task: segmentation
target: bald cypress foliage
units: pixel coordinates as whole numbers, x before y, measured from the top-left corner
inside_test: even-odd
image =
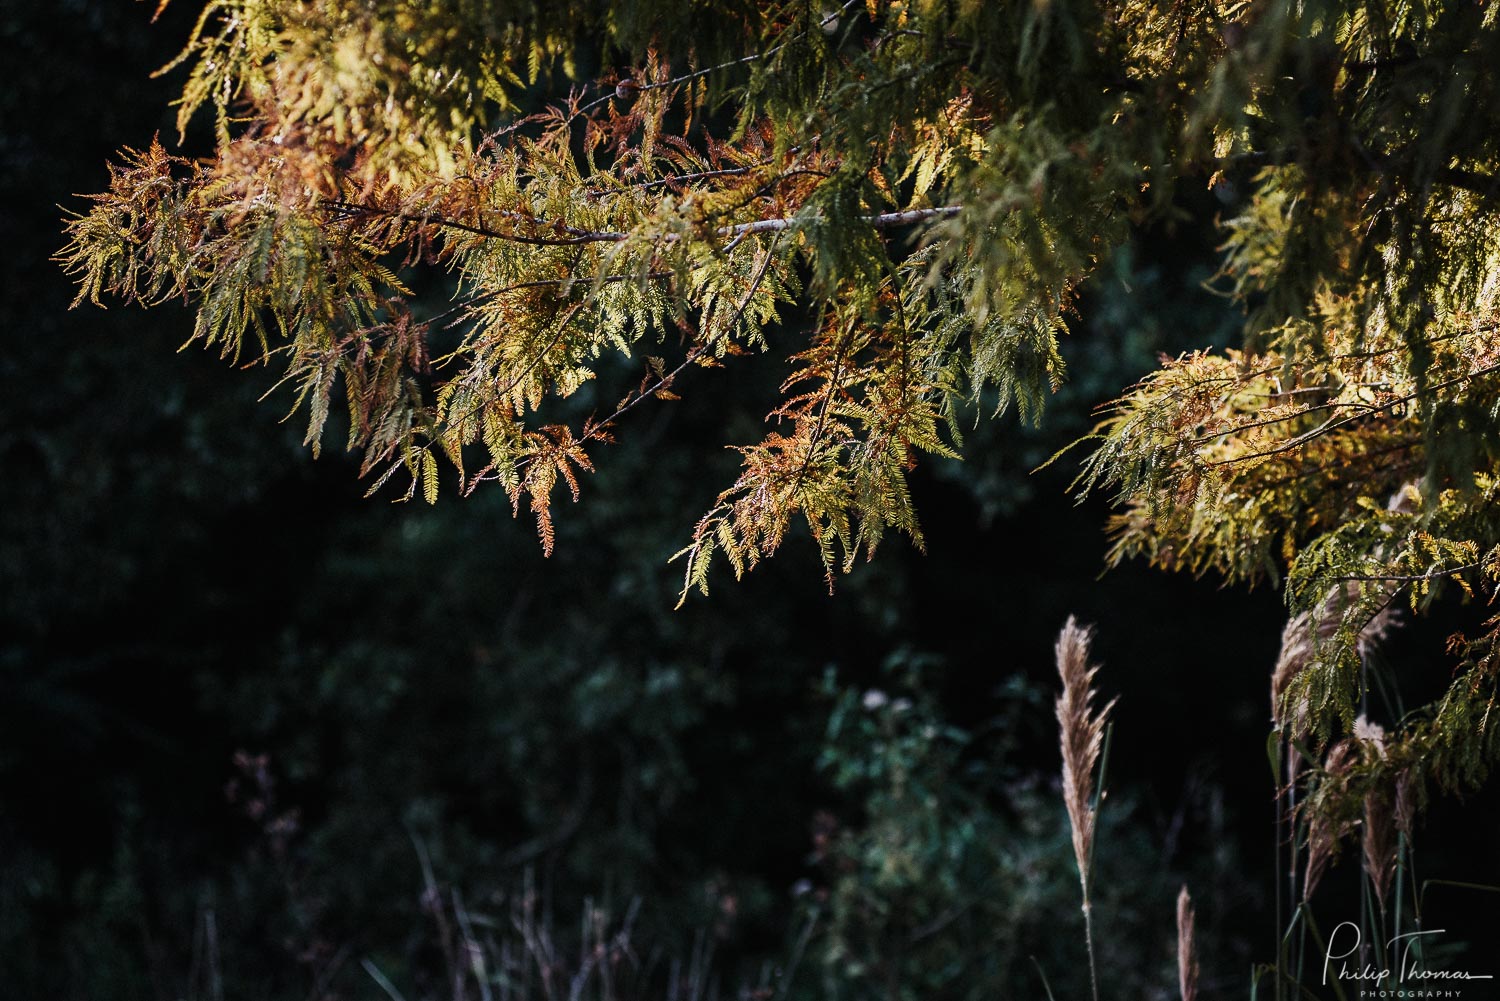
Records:
[[[1245,308],[1241,343],[1172,359],[1120,395],[1092,436],[1079,487],[1114,494],[1114,558],[1280,585],[1309,628],[1310,655],[1280,696],[1320,747],[1352,728],[1362,695],[1360,636],[1393,606],[1420,614],[1444,596],[1488,602],[1500,583],[1500,395],[1500,76],[1500,27],[1494,7],[1470,3],[852,0],[842,3],[482,3],[475,0],[212,0],[175,65],[186,74],[179,123],[212,118],[214,154],[190,161],[153,140],[120,153],[108,188],[70,220],[61,262],[78,277],[80,301],[190,302],[198,313],[194,340],[237,361],[261,360],[285,373],[316,450],[338,406],[373,490],[390,483],[427,500],[495,483],[552,548],[555,497],[574,496],[635,411],[693,391],[693,370],[771,351],[787,365],[761,441],[735,441],[742,467],[683,542],[684,593],[707,588],[715,564],[745,573],[797,531],[811,533],[830,582],[895,531],[922,543],[907,477],[917,464],[962,453],[959,415],[976,403],[1034,420],[1065,373],[1059,349],[1082,283],[1131,230],[1180,213],[1184,189],[1211,186],[1224,197],[1221,286]],[[1493,720],[1500,618],[1450,646],[1455,682],[1443,698],[1395,725],[1373,769],[1455,783],[1479,781],[1498,750]],[[639,367],[639,387],[582,421],[560,408],[614,355]],[[410,290],[448,281],[452,300],[436,311]],[[1356,799],[1376,776],[1350,779]]]

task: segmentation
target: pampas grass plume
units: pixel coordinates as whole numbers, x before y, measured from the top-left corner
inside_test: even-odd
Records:
[[[1182,1001],[1195,1001],[1196,997],[1199,968],[1194,946],[1194,933],[1195,911],[1187,888],[1184,884],[1180,891],[1177,902],[1177,928],[1178,940],[1177,953],[1180,990]]]
[[[1093,687],[1097,666],[1089,663],[1092,630],[1081,627],[1071,615],[1058,637],[1055,648],[1056,664],[1064,688],[1056,703],[1063,765],[1062,774],[1064,800],[1071,827],[1073,848],[1079,872],[1094,1001],[1099,997],[1094,958],[1090,896],[1090,872],[1096,821],[1094,806],[1094,771],[1101,753],[1105,726],[1114,701],[1095,712],[1092,707],[1096,693]]]
[[[1098,667],[1089,663],[1092,629],[1081,627],[1070,615],[1055,644],[1056,663],[1064,688],[1056,703],[1063,765],[1063,793],[1072,831],[1072,843],[1086,899],[1096,817],[1093,809],[1094,773],[1101,751],[1104,729],[1113,701],[1095,714],[1092,705],[1096,693],[1093,684]]]
[[[1362,836],[1363,865],[1374,889],[1380,908],[1384,911],[1396,864],[1398,813],[1392,804],[1397,792],[1383,782],[1371,787],[1365,796]],[[1361,744],[1367,759],[1377,761],[1385,758],[1386,736],[1383,728],[1360,715],[1354,727],[1355,737]]]
[[[1322,810],[1310,814],[1308,837],[1308,853],[1303,892],[1304,900],[1311,897],[1336,850],[1339,842],[1347,832],[1347,825],[1330,820]],[[1325,781],[1340,781],[1355,765],[1358,753],[1355,740],[1345,739],[1335,744],[1329,751],[1324,764]]]

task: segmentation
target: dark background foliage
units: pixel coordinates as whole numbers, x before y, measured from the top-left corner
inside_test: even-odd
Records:
[[[548,560],[497,489],[427,508],[363,498],[352,460],[303,450],[263,371],[242,372],[195,352],[176,354],[191,319],[184,308],[67,311],[74,290],[49,258],[61,243],[58,205],[105,184],[104,163],[116,147],[170,135],[174,79],[147,79],[187,34],[188,5],[172,6],[154,27],[144,6],[64,0],[0,13],[4,52],[21,55],[0,95],[0,239],[7,250],[0,414],[0,960],[7,998],[204,998],[210,915],[215,965],[233,997],[374,996],[357,956],[371,959],[415,997],[431,991],[445,960],[424,874],[500,915],[529,878],[567,925],[588,897],[619,915],[639,897],[643,934],[670,958],[712,939],[726,985],[785,955],[793,931],[817,912],[798,990],[840,989],[847,996],[960,996],[1009,983],[1035,996],[1033,953],[1062,997],[1084,989],[1076,884],[1056,786],[1050,641],[1069,612],[1097,625],[1103,687],[1120,694],[1099,863],[1102,963],[1119,989],[1138,997],[1170,984],[1172,906],[1178,881],[1191,879],[1203,924],[1210,993],[1241,995],[1247,964],[1272,952],[1272,795],[1265,755],[1267,680],[1284,614],[1279,600],[1127,567],[1102,576],[1104,502],[1068,499],[1072,461],[1029,472],[1090,427],[1089,412],[1167,352],[1229,338],[1236,316],[1201,287],[1212,266],[1212,231],[1138,233],[1087,289],[1067,351],[1072,377],[1035,431],[1008,418],[974,427],[965,463],[933,463],[915,478],[928,553],[893,542],[828,595],[807,545],[673,613],[679,573],[666,562],[735,465],[723,444],[753,440],[781,374],[775,362],[695,375],[681,402],[639,409],[584,486],[584,503],[560,510],[558,552]],[[1444,819],[1432,873],[1484,880],[1484,802]]]

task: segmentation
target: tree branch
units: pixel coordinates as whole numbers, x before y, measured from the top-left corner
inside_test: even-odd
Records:
[[[328,203],[337,211],[352,215],[360,214],[377,215],[422,225],[432,225],[483,237],[536,246],[574,246],[594,243],[625,242],[632,235],[627,232],[602,230],[592,231],[551,224],[572,235],[556,237],[539,237],[495,230],[429,214],[418,215],[348,202]],[[921,209],[914,209],[859,217],[859,221],[876,228],[894,228],[932,219],[955,217],[964,209],[960,204]],[[795,216],[787,216],[718,227],[713,231],[716,235],[733,238],[795,229],[810,222]],[[682,238],[677,234],[665,234],[664,242],[677,242]]]
[[[1293,146],[1277,150],[1249,151],[1206,160],[1206,165],[1217,170],[1238,166],[1256,167],[1261,166],[1285,166],[1296,162],[1304,151]],[[1446,167],[1435,172],[1436,179],[1441,183],[1487,197],[1492,197],[1500,192],[1500,178],[1482,172],[1460,167]],[[1371,170],[1378,174],[1388,174],[1402,167],[1396,157],[1390,154],[1363,153]]]

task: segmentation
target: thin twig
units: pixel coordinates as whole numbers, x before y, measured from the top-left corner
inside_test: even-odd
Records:
[[[620,243],[632,238],[629,232],[605,230],[583,230],[565,226],[560,228],[571,235],[563,237],[547,237],[529,236],[469,224],[431,214],[418,215],[353,203],[338,203],[337,210],[350,214],[368,214],[455,230],[486,238],[514,242],[532,246],[577,246],[596,243]],[[858,217],[858,221],[878,229],[899,227],[933,219],[953,218],[963,211],[963,205],[951,205],[930,208],[914,209]],[[733,238],[795,229],[820,220],[803,219],[796,216],[784,216],[718,227],[712,231],[717,236]],[[675,243],[684,238],[679,233],[666,233],[659,238],[664,243]]]
[[[1371,405],[1368,413],[1360,413],[1337,419],[1332,418],[1315,428],[1284,443],[1276,448],[1208,463],[1207,465],[1215,467],[1273,456],[1297,449],[1308,442],[1372,414],[1390,410],[1419,399],[1422,395],[1435,393],[1441,390],[1475,380],[1500,370],[1500,362],[1390,400],[1382,405]]]

